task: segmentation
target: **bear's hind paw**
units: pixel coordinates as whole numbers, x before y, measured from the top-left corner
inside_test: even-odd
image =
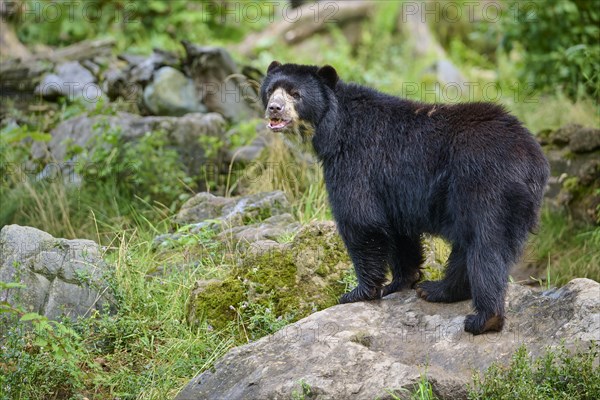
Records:
[[[477,335],[487,332],[499,332],[503,329],[504,323],[504,316],[495,314],[488,318],[483,317],[479,315],[473,314],[468,314],[465,319],[465,331]]]

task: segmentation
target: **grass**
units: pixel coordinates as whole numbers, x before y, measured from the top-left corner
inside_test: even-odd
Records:
[[[588,349],[573,352],[563,347],[550,350],[542,357],[534,359],[529,355],[525,346],[520,347],[514,354],[509,365],[505,366],[494,364],[483,374],[474,374],[474,384],[469,391],[469,400],[489,399],[506,400],[520,399],[543,400],[560,399],[579,400],[596,399],[600,398],[600,369],[598,365],[598,345],[593,342]]]
[[[283,142],[279,136],[272,136],[271,145],[260,161],[250,166],[245,184],[248,192],[253,193],[267,191],[280,190],[284,192],[292,204],[294,215],[300,222],[306,223],[312,220],[322,220],[331,219],[331,213],[327,201],[327,195],[322,175],[320,164],[310,160],[310,156],[291,148]]]
[[[47,346],[39,344],[45,332],[36,331],[28,332],[24,322],[16,323],[6,333],[0,358],[1,387],[8,391],[0,394],[0,399],[45,398],[54,394],[61,398],[78,398],[85,396],[91,399],[118,398],[156,399],[171,398],[191,377],[209,367],[234,344],[233,337],[229,332],[216,332],[203,323],[193,330],[186,324],[186,303],[191,289],[197,280],[218,275],[214,268],[225,268],[221,253],[211,252],[209,245],[202,251],[204,257],[197,263],[199,251],[196,247],[193,255],[185,251],[163,253],[152,251],[151,235],[134,232],[120,232],[115,238],[115,246],[110,247],[104,258],[114,267],[112,281],[119,305],[117,315],[99,314],[72,323],[67,321],[56,325],[64,327],[66,333],[55,335],[54,342],[69,344],[68,355],[60,355]]]
[[[428,379],[426,373],[421,375],[419,380],[412,391],[407,389],[400,390],[410,396],[410,400],[436,400],[439,398],[434,394],[432,385]],[[398,400],[405,399],[407,396],[401,397],[396,393],[399,391],[386,390],[393,400]]]
[[[222,277],[236,256],[235,250],[215,242],[209,233],[176,243],[172,249],[158,252],[152,246],[153,237],[169,230],[179,195],[187,190],[174,153],[154,134],[137,147],[119,147],[122,162],[132,159],[140,162],[139,182],[96,181],[98,185],[68,186],[60,179],[40,183],[17,176],[3,176],[0,222],[34,226],[60,237],[93,239],[105,246],[107,262],[113,266],[112,285],[117,295],[118,311],[116,315],[98,314],[75,322],[17,321],[26,314],[17,308],[7,312],[10,323],[3,324],[0,357],[0,399],[88,398],[155,399],[172,398],[194,375],[211,367],[230,347],[245,342],[240,337],[258,337],[280,328],[282,323],[264,308],[250,303],[237,321],[219,332],[201,321],[193,327],[186,323],[187,300],[196,281]],[[262,70],[274,59],[287,62],[335,65],[342,79],[368,85],[390,94],[405,95],[415,100],[445,100],[441,97],[427,98],[421,82],[432,87],[434,77],[427,70],[434,60],[431,56],[416,60],[394,31],[397,4],[388,3],[380,10],[371,29],[365,29],[362,46],[353,47],[332,23],[330,35],[317,37],[297,48],[278,46],[276,52],[264,48],[253,61],[243,60]],[[588,391],[589,398],[598,398],[598,369],[590,366],[590,356],[598,356],[596,347],[587,356],[562,353],[535,362],[521,349],[509,367],[492,367],[473,389],[471,398],[544,398],[586,398],[579,389]],[[500,100],[534,132],[571,123],[600,127],[600,115],[595,100],[582,99],[574,102],[559,93],[515,97],[509,86],[511,77],[516,75],[512,60],[500,58],[495,67],[467,46],[455,46],[448,52],[469,80],[498,84],[504,91]],[[240,191],[254,192],[283,190],[292,204],[294,215],[301,222],[332,219],[320,166],[291,151],[276,136],[260,161],[249,166],[240,181],[227,180],[225,192]],[[563,215],[544,211],[539,234],[532,240],[534,256],[552,279],[545,284],[562,285],[574,277],[600,278],[600,228],[578,226]],[[79,105],[65,103],[48,111],[22,115],[14,109],[11,116],[30,125],[30,131],[2,131],[0,151],[2,166],[28,161],[31,140],[47,140],[46,133],[58,123],[84,111]],[[239,125],[234,136],[229,138],[233,145],[246,144],[253,136],[254,120]],[[415,399],[434,399],[432,386],[423,375],[411,396]],[[43,36],[50,27],[28,24],[26,39],[33,41]],[[119,164],[103,163],[114,156],[97,152],[94,161],[118,172]],[[112,114],[119,107],[100,103],[92,114]],[[303,381],[294,398],[310,397],[312,388]],[[163,36],[155,47],[181,48],[177,42]],[[351,271],[342,279],[348,290],[356,284],[356,276]],[[127,38],[127,43],[153,29],[137,29],[130,23],[134,35]],[[445,251],[436,254],[441,263],[447,256],[447,249],[440,240],[432,243]],[[135,46],[150,49],[151,35]],[[406,83],[418,83],[416,92],[406,93]],[[430,278],[441,278],[440,269],[429,269]],[[208,28],[203,24],[196,32],[202,40]],[[498,67],[488,76],[473,71]],[[477,90],[469,100],[486,100]],[[81,33],[85,38],[95,35],[92,28]],[[153,23],[168,24],[167,18],[155,18]],[[279,238],[283,243],[292,241],[292,236]],[[177,15],[187,15],[185,11],[175,10]],[[157,192],[165,199],[157,202]],[[121,39],[118,48],[127,47]],[[538,397],[540,391],[549,397]]]
[[[575,277],[581,277],[600,281],[600,252],[596,249],[600,248],[600,227],[586,226],[575,223],[563,213],[555,212],[545,209],[542,213],[539,231],[531,240],[530,248],[531,256],[535,261],[540,269],[547,270],[547,276],[553,280],[545,283],[550,286],[562,286]]]

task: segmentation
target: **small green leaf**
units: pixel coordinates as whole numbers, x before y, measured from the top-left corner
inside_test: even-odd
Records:
[[[21,317],[20,320],[22,322],[38,320],[38,321],[45,318],[37,313],[27,313]]]

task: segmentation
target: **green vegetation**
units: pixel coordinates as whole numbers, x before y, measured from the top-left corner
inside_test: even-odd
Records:
[[[43,317],[27,314],[17,309],[0,308],[7,320],[0,330],[3,340],[0,356],[0,399],[25,399],[70,398],[79,399],[83,397],[101,399],[117,397],[125,399],[158,399],[171,398],[190,377],[207,368],[235,343],[229,331],[218,331],[202,323],[191,329],[186,323],[186,299],[196,280],[218,276],[225,266],[222,254],[214,251],[212,243],[207,239],[199,246],[193,246],[176,253],[158,253],[152,250],[151,235],[125,232],[118,235],[112,249],[106,255],[107,261],[114,265],[113,287],[117,295],[118,311],[115,315],[95,314],[90,318],[75,321],[49,322]],[[34,322],[35,329],[31,332],[27,318]]]
[[[561,399],[577,400],[596,399],[600,397],[600,369],[598,365],[598,345],[594,344],[588,349],[581,349],[577,352],[572,352],[562,346],[548,352],[542,357],[534,359],[529,355],[525,346],[520,347],[515,353],[509,366],[493,365],[483,375],[475,374],[474,379],[475,385],[470,388],[469,399],[496,399],[501,400],[524,399],[540,400]]]
[[[600,227],[582,225],[574,222],[562,213],[546,210],[542,213],[539,231],[531,239],[531,255],[536,261],[542,270],[547,268],[551,281],[546,285],[555,286],[562,286],[575,277],[582,277],[600,281],[600,254],[597,249],[600,248]]]
[[[408,393],[410,396],[410,400],[436,400],[439,398],[434,394],[432,385],[429,381],[427,377],[426,373],[423,373],[420,378],[414,389],[411,392],[407,389],[402,390]],[[393,400],[400,400],[407,397],[400,397],[392,391],[388,391]]]
[[[582,0],[547,0],[543,3],[510,1],[508,8],[514,12],[505,14],[503,43],[509,52],[518,46],[522,49],[522,66],[520,70],[520,76],[524,81],[533,82],[536,89],[554,90],[558,87],[564,93],[573,98],[589,95],[597,98],[600,94],[600,76],[597,65],[600,54],[600,11],[594,1]]]
[[[68,45],[82,40],[103,37],[110,37],[117,40],[117,48],[122,51],[150,52],[152,48],[160,48],[170,50],[178,49],[180,37],[195,43],[208,42],[218,44],[225,38],[229,41],[239,41],[250,31],[259,30],[266,25],[266,21],[256,21],[244,24],[222,24],[221,20],[225,11],[220,4],[207,1],[195,1],[191,2],[152,0],[143,2],[124,0],[103,1],[87,0],[72,2],[68,0],[23,0],[23,12],[13,18],[20,22],[19,37],[26,44],[42,43],[53,46]],[[261,5],[259,3],[247,0],[238,2],[237,7],[241,8],[248,4]],[[263,5],[262,12],[267,13],[268,5]]]
[[[337,296],[357,285],[353,270],[342,271],[327,287],[326,295],[300,301],[293,288],[310,294],[313,282],[307,279],[296,285],[297,261],[282,251],[250,257],[241,263],[242,250],[228,243],[218,242],[210,229],[184,236],[156,250],[152,238],[179,228],[170,219],[186,198],[201,186],[223,195],[283,189],[292,204],[294,216],[302,223],[332,219],[319,165],[302,160],[276,137],[258,161],[216,178],[186,170],[178,154],[168,145],[163,131],[150,132],[135,142],[124,142],[121,133],[99,123],[92,148],[70,147],[70,154],[80,160],[74,171],[85,178],[76,186],[59,177],[43,180],[35,178],[47,165],[31,159],[32,146],[50,141],[49,132],[59,123],[80,114],[113,115],[118,111],[136,112],[136,104],[99,101],[91,111],[83,103],[63,100],[37,109],[23,109],[7,100],[0,129],[0,227],[12,223],[37,227],[57,237],[94,239],[106,248],[105,258],[112,267],[111,285],[116,294],[117,314],[95,314],[84,320],[55,322],[5,303],[0,305],[0,399],[170,399],[194,375],[210,368],[229,348],[265,336],[304,316],[335,303]],[[396,17],[402,2],[378,2],[374,13],[362,23],[356,41],[349,40],[346,31],[335,24],[327,24],[326,32],[296,46],[274,45],[272,41],[259,44],[255,57],[243,58],[235,53],[238,44],[249,34],[267,28],[270,19],[223,21],[216,1],[22,0],[23,11],[11,17],[19,38],[29,47],[62,46],[83,40],[109,37],[116,40],[116,52],[148,54],[154,47],[181,53],[180,40],[229,47],[237,61],[262,71],[274,59],[290,62],[334,65],[342,78],[416,100],[449,101],[436,87],[438,83],[430,68],[436,57],[433,53],[416,58]],[[548,0],[542,7],[540,2],[504,2],[502,21],[460,19],[459,23],[443,18],[430,25],[448,57],[477,88],[454,101],[490,100],[484,84],[499,90],[497,100],[517,115],[533,133],[571,123],[600,127],[598,108],[599,11],[592,0]],[[600,398],[596,345],[588,353],[574,354],[562,349],[533,362],[524,348],[518,351],[509,367],[494,366],[472,387],[471,398],[531,398],[535,399]],[[549,275],[547,286],[562,285],[577,276],[600,280],[600,227],[578,225],[559,212],[544,211],[538,234],[531,239],[532,256]],[[216,155],[224,143],[234,149],[252,142],[259,119],[228,125],[227,143],[207,137],[203,140],[208,156]],[[329,247],[310,274],[317,280],[330,275],[347,255],[337,247]],[[424,375],[412,395],[416,399],[434,399],[432,387]],[[311,398],[311,386],[301,380],[293,398]],[[436,262],[444,262],[449,248],[435,238]],[[303,255],[303,237],[280,237]],[[209,282],[195,304],[188,299],[200,282]],[[231,2],[238,7],[259,3],[264,16],[269,18],[270,6],[252,1]],[[427,279],[439,279],[442,270],[427,268]],[[57,18],[36,18],[42,8],[47,13],[58,11]],[[0,290],[8,290],[14,283],[0,282]]]
[[[188,305],[188,314],[192,324],[207,323],[217,329],[222,329],[235,323],[240,340],[244,341],[254,340],[274,332],[287,324],[298,320],[316,311],[335,305],[339,297],[347,287],[345,282],[350,263],[340,238],[332,233],[328,235],[318,236],[310,229],[305,229],[295,236],[289,248],[274,247],[262,252],[246,254],[238,266],[231,267],[227,274],[219,281],[208,282],[197,294],[193,294]]]

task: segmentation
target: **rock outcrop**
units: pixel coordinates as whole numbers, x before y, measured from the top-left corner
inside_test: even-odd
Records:
[[[326,399],[390,399],[409,395],[404,389],[412,390],[422,374],[426,375],[439,399],[465,399],[467,394],[465,385],[471,381],[473,371],[482,371],[495,362],[507,362],[518,347],[525,344],[533,356],[540,356],[547,347],[564,343],[568,346],[583,345],[593,340],[600,340],[600,284],[589,279],[575,279],[564,287],[540,293],[529,288],[511,284],[507,296],[508,319],[503,332],[476,336],[463,332],[464,315],[470,311],[470,302],[447,304],[428,303],[417,298],[412,290],[396,293],[378,301],[338,305],[314,314],[260,340],[231,350],[211,369],[194,378],[177,396],[175,400],[210,399],[289,399],[295,391],[302,393],[301,387],[310,387],[311,398]]]
[[[104,305],[110,305],[112,296],[105,277],[108,266],[103,262],[99,246],[94,241],[81,239],[71,240],[55,238],[49,234],[35,228],[15,225],[6,225],[0,232],[0,282],[16,282],[26,285],[23,289],[10,289],[0,292],[0,303],[5,301],[14,306],[19,306],[27,312],[36,312],[51,319],[57,319],[64,315],[73,319],[82,316],[89,316],[93,310],[103,310]]]
[[[160,131],[165,132],[168,144],[180,154],[182,163],[192,177],[208,162],[205,155],[207,150],[201,142],[200,137],[207,136],[214,138],[218,141],[223,141],[225,134],[225,121],[221,115],[214,113],[206,114],[194,113],[185,115],[181,117],[145,117],[123,112],[114,115],[102,116],[93,116],[83,115],[72,118],[58,125],[51,133],[52,138],[49,143],[37,142],[32,146],[32,155],[34,159],[49,161],[46,169],[54,173],[60,170],[64,173],[76,160],[68,159],[69,148],[80,148],[92,151],[99,144],[95,142],[102,134],[109,131],[118,133],[123,143],[138,140],[148,133]],[[209,162],[220,165],[220,161],[214,159]],[[44,178],[49,173],[45,172],[41,174]]]
[[[34,94],[41,96],[45,99],[53,100],[59,97],[66,97],[69,101],[73,101],[77,98],[81,98],[88,103],[94,103],[101,97],[102,92],[96,82],[96,78],[89,70],[85,68],[77,61],[69,61],[56,66],[54,72],[45,76],[40,83],[35,89]]]
[[[550,163],[552,176],[549,181],[549,189],[546,195],[553,206],[567,209],[573,218],[592,224],[600,224],[600,129],[585,127],[575,124],[570,124],[554,131],[544,131],[539,133],[538,139],[542,145]]]
[[[201,112],[207,112],[206,107],[200,103],[197,98],[194,82],[177,69],[166,66],[155,71],[152,82],[145,87],[143,97],[145,106],[150,110],[153,115],[180,116],[188,113]]]
[[[192,226],[181,233],[162,235],[156,238],[155,243],[168,245],[168,240],[176,240],[184,235],[195,234],[201,230],[208,228],[213,230],[219,234],[219,239],[226,241],[232,241],[243,246],[261,240],[275,240],[284,235],[291,235],[300,228],[300,224],[291,216],[292,208],[284,193],[280,191],[273,191],[237,197],[221,197],[205,192],[199,193],[185,202],[173,220],[178,224]]]
[[[279,243],[272,240],[263,240],[252,243],[239,261],[222,280],[202,281],[198,282],[192,293],[188,302],[188,322],[193,325],[200,321],[206,320],[211,326],[221,329],[241,315],[243,319],[245,305],[252,304],[269,309],[274,317],[291,321],[295,321],[313,312],[337,304],[339,296],[345,291],[344,277],[351,269],[351,263],[333,222],[313,222],[302,228],[289,243]],[[252,331],[245,335],[253,336]]]

